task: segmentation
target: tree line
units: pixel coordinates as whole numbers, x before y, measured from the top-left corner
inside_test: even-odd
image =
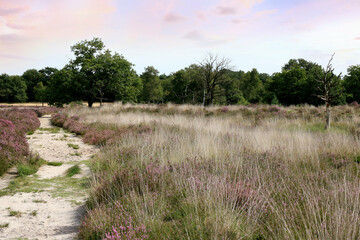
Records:
[[[147,66],[142,74],[138,75],[134,69],[134,65],[117,53],[113,53],[107,49],[101,39],[96,38],[82,41],[70,47],[75,57],[61,69],[49,67],[40,70],[32,69],[25,71],[22,76],[10,76],[6,74],[0,75],[0,102],[46,102],[52,105],[60,106],[76,101],[87,101],[90,108],[94,102],[106,102],[119,101],[137,103],[153,103],[200,104],[207,105],[216,104],[220,105],[249,104],[264,103],[262,104],[292,105],[305,104],[318,105],[325,104],[322,98],[324,83],[327,77],[327,69],[322,68],[319,64],[302,59],[292,59],[283,66],[281,71],[273,74],[259,73],[255,68],[247,72],[241,71],[234,71],[229,59],[209,54],[201,61],[168,75],[162,74],[152,66]],[[344,104],[354,102],[360,102],[360,65],[349,66],[346,76],[331,76],[332,91],[337,93],[331,104]]]

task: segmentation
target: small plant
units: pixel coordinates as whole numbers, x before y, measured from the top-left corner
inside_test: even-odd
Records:
[[[7,228],[9,225],[9,223],[4,223],[6,224],[0,224],[0,229],[3,228]]]
[[[9,214],[10,216],[21,217],[22,213],[23,212],[13,210],[11,209],[7,209],[9,210]]]
[[[73,153],[75,154],[71,154],[71,156],[81,156],[81,153],[77,152]]]
[[[34,166],[27,164],[19,164],[17,167],[18,174],[20,177],[25,176],[31,175],[37,172],[38,169]]]
[[[52,166],[60,166],[64,163],[62,162],[48,162],[47,165]]]
[[[81,171],[80,167],[78,165],[74,165],[74,166],[68,169],[67,172],[66,176],[69,177],[71,177],[75,175],[80,173]]]
[[[58,133],[60,130],[60,128],[56,127],[54,128],[40,128],[37,130],[42,131],[47,131],[51,133]]]
[[[79,149],[79,145],[75,144],[70,144],[69,142],[68,146],[76,150]]]
[[[31,202],[38,203],[47,203],[47,201],[43,200],[34,200]]]
[[[34,210],[29,214],[32,216],[37,216],[37,212],[38,211]]]

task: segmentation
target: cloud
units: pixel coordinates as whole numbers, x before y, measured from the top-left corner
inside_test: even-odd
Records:
[[[29,8],[28,7],[24,7],[8,8],[1,8],[0,6],[0,16],[5,16],[17,14],[25,11]]]
[[[219,45],[227,43],[231,41],[231,39],[229,39],[215,35],[208,35],[201,32],[197,30],[192,30],[183,36],[183,38],[194,41],[201,45],[202,46],[206,46]]]
[[[355,40],[360,40],[360,37],[356,37],[356,38],[353,39]]]
[[[168,23],[178,22],[182,21],[186,19],[185,17],[174,13],[170,13],[166,14],[163,18],[164,21]]]
[[[248,12],[257,4],[261,4],[264,0],[222,0],[217,4],[216,4],[214,8],[216,13],[221,16],[232,15],[240,15],[244,14]]]
[[[205,38],[203,34],[196,30],[193,30],[184,35],[185,40],[186,39],[200,41],[200,40],[204,40]]]
[[[237,9],[232,7],[221,6],[217,6],[217,11],[219,15],[236,15],[237,13]]]

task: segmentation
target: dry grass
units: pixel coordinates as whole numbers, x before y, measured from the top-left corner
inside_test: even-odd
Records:
[[[84,223],[82,233],[97,234],[104,237],[114,223],[110,221],[100,227],[94,223],[105,217],[104,205],[111,209],[113,203],[120,201],[135,223],[147,227],[149,239],[337,239],[358,239],[360,235],[359,203],[360,193],[359,168],[360,145],[358,128],[360,124],[360,108],[346,106],[333,108],[335,122],[331,131],[323,131],[322,115],[323,109],[309,106],[300,107],[276,108],[269,106],[237,107],[215,107],[204,110],[196,106],[181,106],[129,105],[115,104],[96,109],[81,108],[69,110],[68,115],[78,115],[87,123],[98,122],[121,126],[138,125],[152,126],[153,131],[143,134],[126,134],[114,144],[108,146],[93,160],[92,167],[95,173],[89,205],[92,209]],[[91,235],[82,235],[87,239]]]

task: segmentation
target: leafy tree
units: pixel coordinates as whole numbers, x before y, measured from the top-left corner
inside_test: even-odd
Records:
[[[117,53],[113,54],[108,50],[106,50],[102,40],[98,38],[95,38],[89,41],[85,40],[80,42],[71,47],[71,48],[76,58],[70,63],[76,75],[74,80],[78,82],[79,90],[79,95],[88,102],[89,108],[98,99],[102,106],[103,100],[114,100],[137,101],[137,97],[141,90],[141,83],[132,67],[134,66],[121,55]]]
[[[6,74],[2,74],[1,76],[0,74],[0,102],[24,102],[27,100],[26,91],[26,85],[22,78],[19,76],[10,76]]]
[[[325,129],[329,129],[330,127],[331,115],[331,105],[336,99],[340,97],[343,92],[343,88],[340,76],[341,76],[341,72],[337,77],[333,72],[334,72],[334,68],[332,66],[332,61],[335,54],[335,52],[331,57],[323,74],[319,75],[317,75],[317,81],[319,82],[319,86],[318,89],[320,90],[321,94],[318,95],[319,98],[325,102],[326,108],[326,120]]]
[[[57,68],[47,67],[44,68],[40,70],[39,69],[39,73],[41,73],[41,81],[45,87],[47,86],[51,79],[51,78],[58,70]]]
[[[76,82],[74,83],[75,74],[73,70],[68,66],[59,71],[55,72],[50,81],[46,91],[46,98],[50,105],[54,105],[60,107],[73,101],[80,100],[80,96],[78,95]]]
[[[216,94],[216,89],[218,89],[218,86],[222,84],[226,78],[226,73],[230,68],[230,60],[226,58],[221,58],[216,55],[209,53],[202,61],[200,64],[201,78],[203,86],[203,106],[207,106],[214,103],[214,99]]]
[[[262,101],[264,90],[263,84],[260,78],[260,76],[257,70],[255,69],[251,69],[253,70],[245,74],[245,78],[243,83],[242,86],[242,91],[244,95],[245,99],[251,103],[257,103],[262,102]]]
[[[350,66],[347,70],[347,74],[344,79],[344,86],[346,90],[347,95],[348,93],[347,100],[348,102],[352,102],[355,101],[360,102],[360,65],[356,65],[354,66]]]
[[[284,105],[301,104],[306,103],[318,105],[322,102],[317,99],[316,95],[318,83],[316,80],[316,74],[322,74],[323,71],[319,65],[302,59],[292,59],[282,68],[282,72],[273,74],[272,79],[265,84],[267,92],[265,94],[266,101],[269,103],[276,96],[279,102]]]
[[[22,77],[25,82],[27,86],[26,95],[27,93],[28,101],[30,102],[35,101],[35,100],[34,91],[33,93],[34,88],[38,83],[42,81],[43,77],[41,73],[38,70],[34,69],[29,69],[23,73]]]
[[[44,83],[40,82],[34,87],[33,92],[34,92],[35,100],[41,102],[42,104],[43,107],[44,105],[45,100],[46,102],[46,87],[42,84]]]
[[[148,102],[158,102],[162,100],[163,94],[163,90],[159,76],[159,71],[154,68],[154,67],[150,66],[144,69],[146,70],[142,73],[141,78],[143,82],[143,91],[142,95],[143,101]]]

